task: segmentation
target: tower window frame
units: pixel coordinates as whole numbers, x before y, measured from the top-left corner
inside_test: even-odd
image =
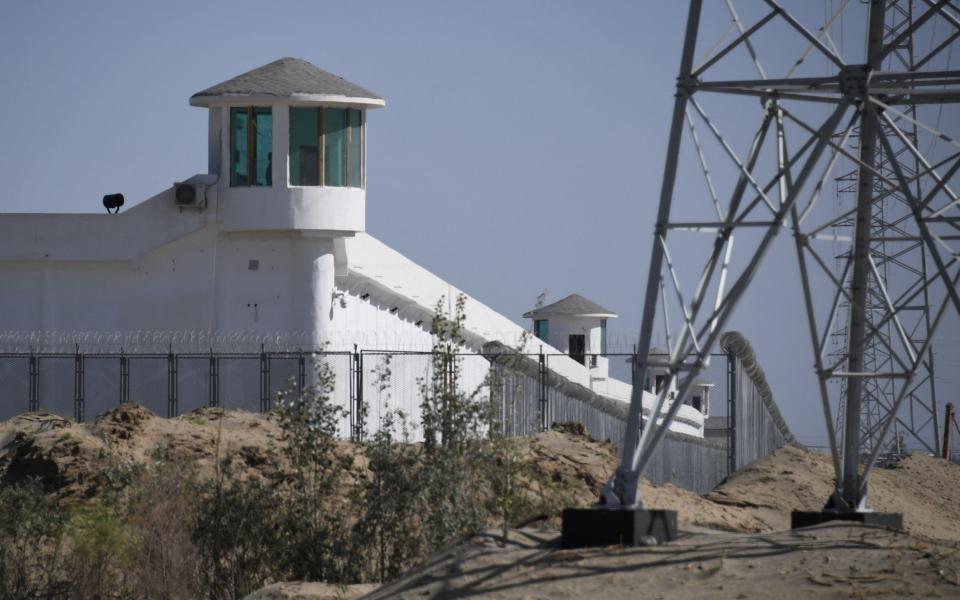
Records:
[[[273,112],[271,106],[232,106],[229,110],[230,152],[230,187],[272,187],[273,131]],[[266,117],[270,124],[265,136],[260,129],[260,117]],[[243,116],[244,131],[242,137],[238,134],[240,122],[237,118]],[[263,166],[263,177],[258,179],[258,173]],[[261,146],[266,146],[264,153]]]
[[[287,181],[289,187],[344,187],[360,189],[365,188],[365,110],[347,107],[338,107],[291,105],[289,109],[289,141]],[[312,128],[305,135],[296,129],[300,126]],[[307,164],[315,152],[317,164]],[[304,142],[316,142],[315,146],[311,144],[298,145]]]
[[[549,344],[549,319],[534,319],[534,335],[539,339]]]
[[[607,356],[607,319],[601,319],[600,324],[600,354],[603,356]]]

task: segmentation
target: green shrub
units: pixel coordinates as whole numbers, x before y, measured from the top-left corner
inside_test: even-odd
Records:
[[[379,392],[386,395],[378,430],[362,443],[362,451],[367,463],[367,470],[363,472],[352,494],[354,506],[362,507],[354,531],[355,547],[358,557],[365,567],[364,578],[381,582],[396,576],[425,553],[426,543],[421,515],[421,457],[418,449],[411,444],[407,418],[402,411],[390,409],[389,385],[391,374],[391,360],[388,354],[373,372]]]
[[[81,598],[101,598],[113,596],[120,590],[127,590],[128,576],[133,571],[135,554],[141,545],[137,530],[124,521],[111,506],[99,501],[76,508],[70,516],[66,529],[70,547],[69,563],[70,576],[75,595]]]
[[[32,598],[65,598],[68,592],[66,573],[62,569],[64,549],[63,544],[65,516],[52,497],[47,496],[38,481],[28,481],[20,484],[0,486],[0,596],[13,600]]]
[[[350,560],[349,522],[353,508],[344,502],[344,490],[352,484],[352,457],[338,451],[338,428],[345,409],[332,401],[336,375],[325,359],[319,358],[314,365],[315,381],[300,393],[288,392],[277,399],[277,414],[286,444],[283,449],[293,466],[288,481],[283,482],[285,491],[283,509],[279,511],[280,527],[284,534],[284,545],[279,554],[281,568],[290,578],[317,581],[342,581],[355,577],[355,563]]]
[[[153,453],[154,462],[152,468],[146,471],[131,491],[127,520],[137,532],[141,543],[134,556],[132,587],[137,597],[165,600],[199,597],[201,593],[198,581],[199,552],[192,540],[192,530],[197,509],[196,494],[197,484],[193,464],[172,456],[168,443],[160,443]]]
[[[246,477],[232,467],[232,456],[221,457],[222,410],[219,415],[214,477],[201,481],[191,464],[178,459],[168,439],[162,440],[150,455],[149,465],[138,464],[108,445],[101,455],[103,488],[100,499],[74,509],[68,518],[36,483],[0,488],[0,592],[3,598],[188,598],[236,599],[274,581],[307,580],[344,583],[390,580],[441,546],[497,523],[503,531],[541,515],[552,515],[564,501],[567,490],[544,475],[534,463],[530,443],[509,436],[495,407],[504,382],[495,380],[496,368],[477,390],[463,390],[465,296],[459,296],[452,315],[446,314],[444,300],[437,303],[431,329],[434,337],[429,373],[418,381],[421,394],[419,422],[424,435],[423,443],[410,443],[409,416],[390,408],[391,361],[387,356],[373,372],[380,393],[386,397],[377,431],[358,442],[363,464],[358,466],[337,437],[345,409],[333,403],[334,371],[322,357],[317,360],[312,384],[302,391],[292,387],[277,398],[275,416],[282,431],[280,447],[284,461],[259,477]],[[362,406],[358,419],[365,424],[367,416]]]
[[[233,476],[227,460],[218,477],[201,482],[196,489],[196,500],[192,530],[192,540],[198,555],[198,584],[206,597],[230,599],[241,598],[272,580],[276,572],[277,552],[283,546],[284,538],[278,527],[277,511],[282,505],[275,491],[256,480],[241,480]]]

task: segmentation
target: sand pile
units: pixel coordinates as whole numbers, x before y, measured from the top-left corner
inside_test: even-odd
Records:
[[[192,460],[200,476],[213,475],[216,456],[233,456],[233,469],[240,477],[267,478],[287,469],[281,432],[274,415],[206,408],[172,419],[162,418],[135,404],[125,404],[86,425],[48,414],[29,413],[0,423],[0,484],[20,482],[27,477],[38,477],[51,492],[68,502],[96,496],[102,489],[110,470],[123,465],[148,464],[159,450]],[[759,532],[783,530],[789,526],[790,510],[819,510],[831,491],[832,473],[829,456],[786,447],[733,476],[704,497],[671,485],[654,487],[643,481],[640,494],[646,506],[678,510],[681,526],[703,526],[726,531]],[[914,454],[892,468],[874,471],[869,502],[875,510],[903,512],[908,532],[925,537],[960,540],[960,467],[932,457]],[[613,444],[593,440],[574,427],[569,426],[520,440],[520,454],[553,482],[562,483],[564,492],[581,507],[593,503],[620,460]],[[363,462],[355,445],[344,441],[342,451]]]
[[[765,526],[760,530],[780,530],[788,528],[791,510],[820,510],[832,491],[833,471],[830,456],[787,447],[751,465],[733,476],[704,497],[708,500],[719,504],[748,509]],[[960,466],[924,454],[913,454],[889,468],[876,468],[871,475],[868,503],[876,511],[904,513],[906,531],[923,537],[960,540]]]
[[[960,597],[960,467],[922,454],[910,456],[893,467],[874,471],[869,502],[875,510],[904,512],[907,533],[902,534],[837,524],[795,533],[786,531],[791,509],[820,509],[833,485],[829,456],[786,447],[733,476],[704,497],[670,485],[654,487],[642,481],[641,494],[646,506],[678,510],[684,539],[658,548],[566,552],[556,548],[556,530],[519,530],[506,546],[493,533],[476,537],[437,555],[428,565],[375,593],[377,597],[460,597],[473,594],[494,594],[504,598],[571,597],[600,592],[609,597],[690,597],[742,598],[768,597],[771,589],[784,599],[814,595],[833,597],[913,596]],[[160,418],[139,405],[123,405],[87,425],[47,414],[23,414],[0,424],[0,486],[36,477],[63,502],[76,502],[100,494],[114,469],[152,461],[158,451],[193,460],[199,476],[212,475],[217,457],[233,456],[233,469],[240,477],[267,478],[286,470],[281,431],[273,415],[205,408],[174,419]],[[572,426],[517,441],[521,456],[583,507],[592,503],[619,462],[615,446],[590,439]],[[278,584],[262,591],[262,598],[353,596],[369,590]],[[357,446],[344,441],[341,450],[361,460]]]
[[[557,472],[584,482],[583,492],[575,497],[581,506],[588,506],[596,501],[604,485],[619,464],[619,457],[615,446],[609,443],[595,441],[586,436],[569,434],[561,431],[552,431],[535,436],[533,446],[536,456],[533,462],[554,479]],[[752,511],[738,506],[731,506],[714,502],[685,489],[673,485],[651,486],[647,480],[641,480],[641,496],[645,504],[652,507],[678,510],[681,525],[698,525],[732,531],[764,531],[769,529],[766,523],[756,518]]]
[[[93,423],[82,424],[50,414],[26,413],[0,423],[0,484],[16,483],[28,477],[38,477],[48,490],[67,502],[95,496],[102,490],[110,471],[136,464],[148,464],[157,451],[168,451],[180,457],[191,459],[200,476],[213,475],[218,447],[221,456],[233,455],[238,458],[234,466],[241,476],[264,476],[269,470],[285,467],[276,442],[281,433],[272,415],[206,408],[172,419],[161,418],[141,406],[132,403],[123,405],[97,418]]]

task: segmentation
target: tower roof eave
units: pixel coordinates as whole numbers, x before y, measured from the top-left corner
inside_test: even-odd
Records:
[[[383,98],[362,87],[321,69],[302,59],[286,57],[254,69],[198,92],[190,97],[190,104],[196,106],[208,106],[246,102],[272,102],[281,101],[369,106],[374,107],[385,105]]]
[[[380,108],[385,106],[385,100],[377,98],[355,97],[332,94],[315,94],[299,93],[282,96],[262,93],[257,94],[253,93],[247,94],[236,93],[232,94],[207,95],[196,94],[189,99],[190,106],[206,107],[241,104],[245,105],[270,104],[279,101],[287,102],[291,104],[321,104],[327,106],[362,107],[367,108]]]

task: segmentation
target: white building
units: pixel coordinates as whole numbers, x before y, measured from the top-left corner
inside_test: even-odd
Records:
[[[303,348],[412,350],[431,348],[430,321],[435,304],[443,297],[449,302],[462,292],[365,233],[365,155],[368,112],[386,104],[378,95],[299,59],[283,58],[192,95],[190,104],[208,110],[208,165],[205,173],[179,179],[169,188],[117,214],[0,214],[0,330],[9,338],[71,331],[85,339],[125,332],[163,332],[163,343],[189,339],[213,340],[241,331],[247,340],[284,340]],[[629,400],[630,385],[608,377],[602,346],[606,319],[617,316],[604,309],[556,320],[551,333],[543,352],[576,356],[551,359],[550,368],[564,377],[614,399]],[[524,334],[522,327],[471,297],[467,299],[465,328],[468,349],[475,351],[491,340],[515,346]],[[701,436],[702,414],[684,407],[677,429]],[[577,328],[589,327],[581,348],[568,345]],[[525,351],[538,352],[544,341],[529,339]],[[586,365],[579,355],[602,355]]]
[[[607,380],[609,372],[607,353],[607,320],[618,317],[615,313],[578,294],[572,294],[556,302],[530,310],[522,316],[533,320],[533,331],[537,338],[566,354],[590,370],[591,381],[603,383]]]

